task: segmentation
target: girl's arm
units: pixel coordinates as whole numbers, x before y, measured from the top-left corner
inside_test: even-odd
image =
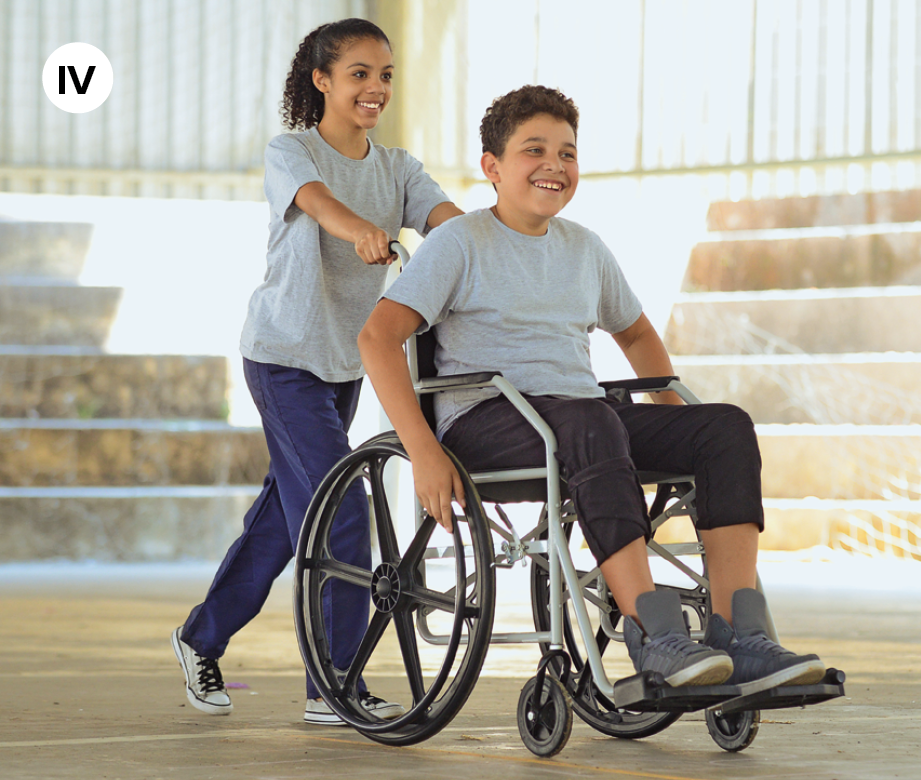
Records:
[[[667,350],[656,331],[643,312],[636,322],[625,330],[612,335],[615,341],[621,349],[638,377],[674,376],[674,371]],[[653,400],[657,403],[680,405],[684,403],[675,392],[652,393]]]
[[[463,487],[457,471],[426,422],[416,398],[402,345],[423,321],[422,316],[409,307],[384,298],[376,306],[357,338],[363,364],[385,411],[409,456],[413,467],[415,491],[425,511],[448,530],[452,529],[452,497],[464,507]]]
[[[432,209],[427,219],[427,224],[429,228],[433,229],[449,219],[455,216],[463,215],[465,213],[457,207],[453,202],[444,202]]]
[[[295,205],[312,218],[325,230],[335,237],[354,243],[357,255],[367,264],[376,264],[389,265],[394,257],[389,248],[391,238],[388,233],[367,220],[360,217],[335,197],[326,185],[321,182],[309,182],[299,188],[294,199]]]

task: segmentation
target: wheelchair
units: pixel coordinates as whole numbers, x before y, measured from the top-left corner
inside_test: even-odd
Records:
[[[632,674],[612,683],[604,667],[618,662],[615,648],[623,639],[621,614],[593,560],[580,570],[573,560],[587,551],[569,551],[577,521],[554,455],[555,434],[500,372],[444,377],[435,376],[433,333],[411,338],[406,349],[415,388],[427,420],[434,426],[433,394],[449,389],[496,387],[544,438],[546,467],[469,473],[446,448],[462,479],[467,507],[456,505],[452,533],[447,533],[414,502],[414,533],[397,522],[400,511],[393,483],[393,464],[409,460],[394,431],[371,438],[337,463],[321,483],[306,515],[295,558],[294,607],[297,637],[305,665],[324,699],[343,720],[369,739],[388,745],[412,745],[432,737],[448,725],[467,701],[479,676],[490,644],[537,643],[543,653],[535,675],[523,686],[517,708],[517,723],[523,743],[535,756],[551,757],[566,747],[575,715],[604,735],[628,739],[648,737],[663,731],[684,713],[704,710],[708,732],[719,747],[732,752],[749,747],[758,732],[761,710],[813,704],[844,695],[844,672],[830,668],[820,684],[780,687],[745,695],[736,685],[669,687],[657,673]],[[654,495],[650,508],[652,534],[647,551],[682,574],[680,584],[655,583],[678,592],[693,639],[703,637],[709,613],[709,587],[705,552],[700,540],[660,545],[654,533],[674,516],[696,521],[694,476],[640,471],[640,480]],[[324,591],[338,581],[368,589],[371,603],[368,627],[348,668],[338,669],[332,659],[323,605]],[[374,562],[369,570],[337,560],[332,545],[337,515],[349,490],[365,490],[371,509]],[[534,631],[494,632],[497,572],[517,565],[529,562]],[[392,720],[381,720],[361,706],[358,680],[370,664],[376,670],[405,673],[404,714]],[[688,403],[701,403],[675,376],[601,383],[604,388],[624,396],[673,390]],[[520,536],[503,506],[524,502],[542,505],[536,526]],[[392,622],[402,662],[394,664],[393,641],[382,641]],[[409,256],[395,244],[404,264]]]

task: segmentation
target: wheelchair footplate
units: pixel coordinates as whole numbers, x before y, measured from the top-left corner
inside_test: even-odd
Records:
[[[844,672],[836,669],[828,669],[824,678],[818,683],[806,685],[779,686],[748,694],[744,693],[741,687],[732,685],[693,686],[673,687],[668,685],[660,673],[648,672],[636,674],[618,681],[614,685],[614,703],[617,708],[638,712],[691,712],[706,709],[720,716],[743,711],[778,709],[811,705],[844,695]]]
[[[711,707],[741,696],[741,691],[738,686],[724,685],[672,687],[666,683],[662,674],[655,672],[643,672],[621,679],[614,684],[614,703],[617,708],[638,712],[691,712]]]
[[[708,709],[719,715],[726,715],[742,711],[780,709],[807,706],[843,696],[845,692],[844,688],[845,672],[830,667],[820,682],[808,685],[779,686],[752,693],[744,694],[712,705]]]

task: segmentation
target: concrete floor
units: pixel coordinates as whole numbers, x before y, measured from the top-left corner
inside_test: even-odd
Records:
[[[303,704],[303,680],[290,614],[289,579],[280,580],[264,612],[235,638],[222,665],[226,681],[248,686],[231,690],[236,710],[228,717],[208,717],[186,704],[181,675],[167,638],[207,587],[214,566],[0,566],[0,779],[89,778],[153,779],[374,777],[533,778],[601,777],[682,779],[727,778],[819,778],[839,780],[921,777],[921,565],[883,566],[855,560],[848,566],[817,563],[761,567],[783,642],[795,650],[820,652],[827,664],[847,670],[847,697],[806,709],[765,711],[756,742],[743,753],[725,754],[710,739],[701,715],[688,715],[657,736],[634,742],[606,738],[577,720],[568,746],[556,759],[538,760],[522,746],[514,714],[521,685],[535,671],[535,647],[492,647],[480,682],[459,717],[439,735],[414,748],[386,748],[348,729],[308,727],[299,722]],[[372,679],[372,691],[385,696],[396,679],[383,674]],[[512,610],[526,619],[527,605],[511,603]],[[856,585],[863,577],[874,584],[870,592]]]

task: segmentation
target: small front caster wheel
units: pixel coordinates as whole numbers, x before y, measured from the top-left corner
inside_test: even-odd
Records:
[[[544,757],[554,756],[564,748],[571,734],[573,719],[571,698],[561,682],[548,674],[544,678],[541,694],[538,701],[534,701],[534,695],[537,685],[537,678],[530,679],[525,685],[519,698],[517,713],[519,732],[526,747],[537,756]]]
[[[760,724],[760,711],[746,711],[718,715],[708,710],[705,714],[707,727],[712,738],[718,746],[729,752],[738,752],[748,747],[754,740],[758,732]]]

